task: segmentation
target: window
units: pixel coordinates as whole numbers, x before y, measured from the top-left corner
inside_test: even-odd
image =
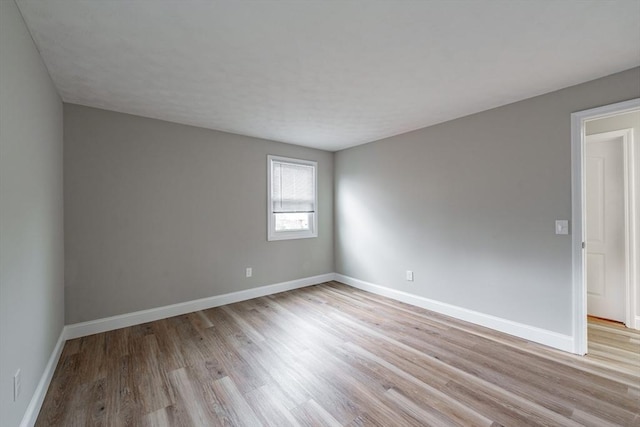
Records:
[[[274,156],[269,155],[268,160],[268,241],[317,237],[317,162]]]

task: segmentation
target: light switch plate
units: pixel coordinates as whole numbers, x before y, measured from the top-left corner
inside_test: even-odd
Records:
[[[569,233],[569,221],[567,220],[556,220],[555,223],[555,234],[558,235],[568,235]]]

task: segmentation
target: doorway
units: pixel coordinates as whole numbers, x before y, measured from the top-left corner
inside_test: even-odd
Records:
[[[630,144],[633,140],[634,122],[639,122],[635,127],[640,128],[640,111],[637,111],[586,122],[585,153],[585,211],[587,314],[594,317],[623,323],[628,327],[632,327],[632,321],[627,314],[628,310],[627,286],[631,264],[630,254],[631,220],[630,203],[632,198],[630,177],[631,173]],[[611,131],[598,132],[604,129],[617,128]]]
[[[640,309],[637,268],[639,251],[638,216],[640,163],[637,142],[640,138],[640,98],[629,101],[597,108],[572,114],[572,234],[574,301],[574,352],[583,355],[587,353],[587,315],[618,321],[631,328],[640,328]]]

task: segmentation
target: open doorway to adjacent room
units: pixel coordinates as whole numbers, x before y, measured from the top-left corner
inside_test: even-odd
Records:
[[[621,369],[636,369],[640,363],[640,325],[640,291],[638,287],[639,226],[640,152],[637,146],[640,135],[640,100],[629,101],[573,114],[573,143],[572,148],[573,204],[574,294],[574,330],[576,341],[576,353],[583,354]]]

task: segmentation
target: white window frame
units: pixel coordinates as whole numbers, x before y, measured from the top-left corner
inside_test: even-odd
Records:
[[[267,164],[267,171],[268,175],[267,184],[267,219],[268,231],[267,240],[272,241],[296,239],[313,238],[317,237],[318,207],[317,161],[304,160],[273,155],[268,155]],[[291,231],[281,231],[279,232],[275,230],[275,214],[273,213],[272,196],[272,187],[273,167],[274,161],[309,166],[313,166],[314,196],[314,210],[309,230]]]

